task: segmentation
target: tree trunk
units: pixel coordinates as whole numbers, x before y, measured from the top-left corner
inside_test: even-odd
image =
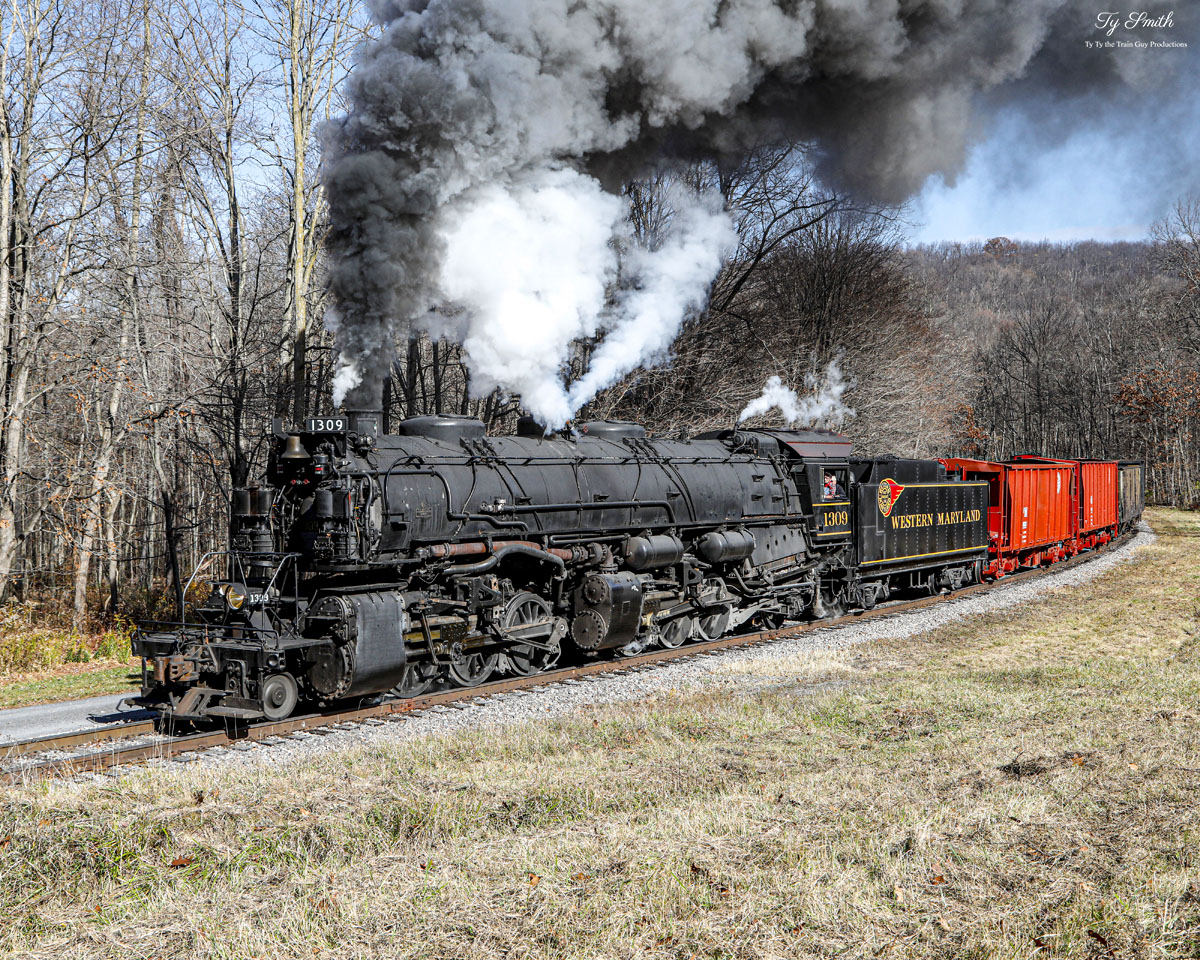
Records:
[[[164,520],[164,532],[166,540],[168,568],[169,576],[174,588],[176,602],[177,620],[184,620],[184,587],[181,577],[175,521],[175,510],[172,498],[165,486],[161,494],[161,501]]]

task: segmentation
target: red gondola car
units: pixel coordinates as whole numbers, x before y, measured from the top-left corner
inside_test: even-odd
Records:
[[[948,471],[969,480],[981,480],[989,483],[989,561],[983,575],[994,580],[1020,568],[1048,564],[1073,554],[1077,527],[1074,495],[1075,467],[1069,463],[1024,461],[1010,462],[994,462],[957,458],[942,460]]]
[[[1074,552],[1104,545],[1116,536],[1118,523],[1118,498],[1119,478],[1117,461],[1097,460],[1056,460],[1026,456],[1018,458],[1022,463],[1031,462],[1064,464],[1072,467],[1076,522]]]
[[[1105,544],[1115,536],[1118,522],[1118,461],[1089,460],[1079,462],[1081,485],[1080,508],[1080,538],[1090,542],[1081,542],[1081,548]]]

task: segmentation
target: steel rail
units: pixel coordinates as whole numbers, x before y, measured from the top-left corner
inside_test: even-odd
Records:
[[[114,722],[111,726],[95,729],[88,729],[28,740],[0,743],[0,761],[30,754],[55,750],[64,750],[91,743],[123,739],[155,733],[154,721],[150,720],[142,721]]]
[[[521,677],[515,677],[465,688],[460,687],[407,699],[390,699],[378,704],[179,736],[146,744],[140,744],[39,761],[25,766],[0,771],[0,783],[19,783],[45,776],[63,776],[100,772],[113,767],[169,758],[244,742],[259,742],[343,724],[397,717],[448,704],[460,703],[582,678],[625,673],[639,668],[795,636],[872,619],[881,619],[1060,572],[1103,555],[1132,538],[1136,531],[1114,540],[1100,550],[1091,550],[1052,566],[1013,573],[990,583],[976,584],[953,592],[891,603],[829,619],[658,650],[616,660],[608,660]],[[84,731],[4,745],[0,759],[68,748],[93,742],[117,741],[155,732],[151,720],[98,731]]]

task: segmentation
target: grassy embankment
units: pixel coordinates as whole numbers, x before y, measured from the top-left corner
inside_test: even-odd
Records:
[[[1200,957],[1200,516],[1158,511],[1158,542],[1101,578],[1020,609],[995,613],[902,641],[729,671],[758,683],[739,690],[678,693],[636,706],[597,707],[566,721],[332,754],[283,769],[144,771],[99,784],[46,785],[0,793],[0,949],[25,957],[736,957]]]
[[[130,625],[124,624],[99,633],[81,634],[70,630],[37,626],[27,612],[14,605],[0,610],[0,709],[129,691],[134,689],[130,677],[138,664],[129,657]]]

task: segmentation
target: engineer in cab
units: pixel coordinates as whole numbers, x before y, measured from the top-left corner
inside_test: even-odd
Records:
[[[844,499],[846,495],[843,486],[834,473],[830,472],[824,473],[823,490],[823,500],[827,501],[840,500]]]

